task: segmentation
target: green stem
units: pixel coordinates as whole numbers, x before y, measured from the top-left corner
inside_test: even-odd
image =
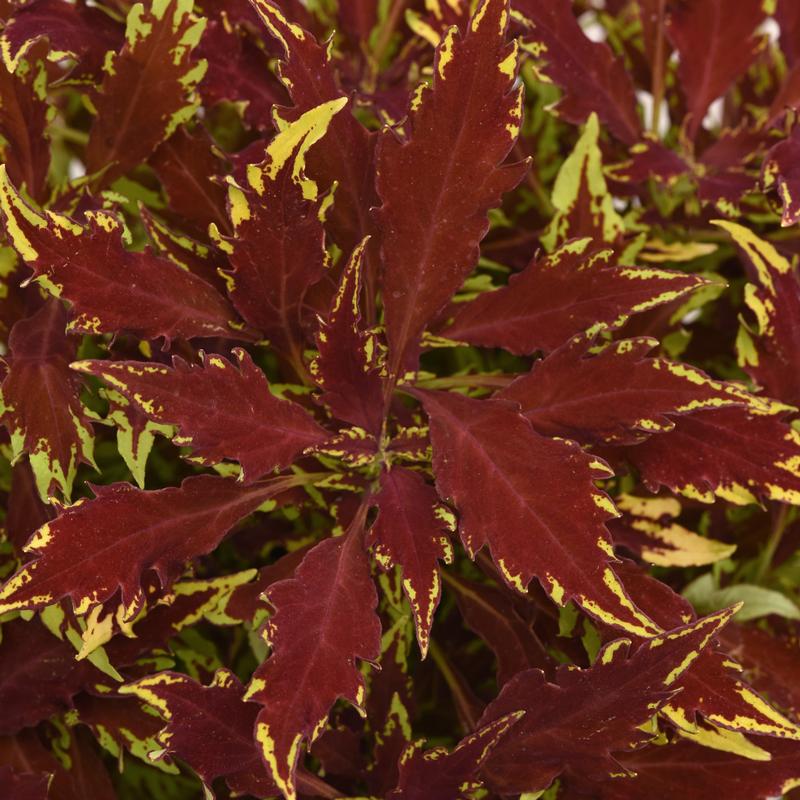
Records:
[[[464,694],[461,684],[441,648],[432,638],[429,647],[429,652],[452,694],[457,707],[462,718],[469,730],[474,730],[478,724],[471,711],[469,702]]]
[[[760,558],[755,575],[755,583],[759,584],[763,583],[771,568],[773,559],[788,526],[790,506],[787,504],[781,504],[777,513],[775,516],[772,530]]]

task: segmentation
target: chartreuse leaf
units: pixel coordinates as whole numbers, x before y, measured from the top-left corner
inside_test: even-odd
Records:
[[[86,166],[89,173],[103,172],[102,179],[109,183],[149,157],[158,145],[172,134],[179,125],[191,119],[198,105],[194,89],[205,74],[206,61],[194,59],[193,51],[200,40],[206,21],[192,14],[193,0],[152,0],[147,7],[142,3],[133,4],[128,12],[124,45],[119,52],[106,59],[104,79],[93,102],[97,115],[90,130]],[[151,91],[155,84],[158,92]]]
[[[236,366],[221,356],[203,354],[201,365],[191,365],[176,357],[173,368],[144,362],[108,361],[83,361],[73,363],[73,369],[99,377],[134,404],[146,417],[161,425],[175,425],[180,433],[172,439],[177,444],[191,447],[195,458],[205,463],[216,463],[228,457],[241,463],[243,478],[250,482],[276,469],[286,467],[305,449],[323,441],[328,435],[303,408],[287,400],[279,399],[271,393],[267,379],[244,350],[235,348]]]
[[[599,132],[599,122],[596,114],[592,113],[585,124],[582,134],[571,153],[564,162],[556,178],[551,199],[557,212],[540,240],[547,251],[552,251],[571,238],[590,236],[598,242],[615,243],[624,230],[624,222],[614,208],[613,199],[608,191],[603,171],[602,157],[598,142]]]
[[[524,594],[534,575],[558,606],[572,599],[586,611],[609,624],[643,637],[658,632],[658,627],[631,602],[610,564],[614,557],[605,523],[618,514],[611,500],[593,484],[597,478],[610,476],[605,463],[584,453],[575,443],[540,437],[512,403],[501,400],[478,400],[451,393],[416,391],[430,419],[434,472],[439,495],[454,504],[459,514],[459,536],[472,557],[487,544],[494,561],[507,584]]]
[[[95,500],[84,499],[63,509],[58,518],[38,529],[25,549],[36,557],[17,571],[0,589],[0,613],[16,610],[41,608],[68,596],[77,614],[85,614],[119,594],[120,623],[133,621],[143,606],[142,573],[154,569],[165,589],[170,585],[188,559],[210,552],[237,521],[254,511],[267,499],[295,484],[291,478],[245,487],[233,480],[204,475],[187,478],[181,486],[146,492],[124,483],[95,487]]]
[[[266,591],[266,599],[276,611],[265,626],[264,636],[272,651],[268,659],[256,669],[245,698],[261,705],[256,721],[255,736],[268,771],[277,786],[287,800],[295,800],[297,794],[296,769],[304,742],[312,743],[323,732],[331,706],[341,697],[361,710],[365,700],[365,683],[356,660],[376,662],[381,652],[381,623],[375,611],[377,594],[369,572],[369,562],[363,547],[363,530],[365,510],[362,506],[345,534],[321,542],[308,553],[292,578],[274,584]]]
[[[10,352],[8,373],[0,386],[0,418],[9,432],[13,459],[27,454],[35,476],[37,489],[45,503],[56,487],[65,499],[69,501],[78,465],[82,462],[94,465],[93,456],[94,432],[80,400],[80,387],[69,373],[68,363],[75,355],[75,340],[65,335],[68,318],[64,305],[57,299],[50,299],[31,316],[16,322],[9,337]]]
[[[724,229],[732,238],[744,256],[755,283],[746,284],[743,299],[755,318],[755,327],[742,319],[737,338],[738,363],[771,395],[796,406],[800,404],[800,380],[796,366],[800,359],[800,339],[797,322],[800,317],[800,288],[796,267],[769,242],[761,238],[742,225],[717,219],[714,223]]]
[[[491,753],[484,769],[487,782],[496,791],[509,794],[547,788],[554,779],[565,772],[591,779],[613,769],[615,753],[632,748],[650,738],[640,728],[669,697],[682,676],[731,617],[732,608],[646,640],[628,657],[630,641],[623,639],[612,641],[601,650],[593,666],[587,669],[564,667],[558,669],[554,682],[548,681],[540,670],[530,670],[520,673],[503,687],[498,697],[488,705],[480,723],[485,724],[516,710],[525,710],[525,715]],[[622,703],[625,714],[618,713]]]
[[[622,495],[615,498],[616,506],[624,513],[620,519],[611,521],[609,525],[615,545],[622,545],[647,562],[665,567],[683,567],[708,565],[729,557],[736,551],[736,545],[725,543],[697,534],[674,521],[681,512],[681,505],[677,499],[670,497],[638,497],[630,495]]]
[[[240,336],[241,327],[231,306],[211,285],[168,260],[155,256],[151,251],[131,252],[122,246],[129,236],[119,218],[104,209],[85,212],[85,225],[80,225],[68,217],[52,211],[39,212],[30,207],[11,184],[4,166],[0,166],[0,206],[9,238],[15,249],[34,271],[40,284],[72,305],[73,317],[68,327],[70,331],[89,334],[130,331],[144,339],[205,336]]]
[[[455,25],[449,29],[436,50],[433,85],[424,87],[416,94],[404,130],[410,131],[404,140],[392,129],[382,134],[377,153],[377,189],[383,203],[377,215],[382,232],[383,296],[391,374],[399,375],[415,365],[419,339],[427,323],[443,308],[478,262],[478,244],[488,230],[487,212],[521,179],[525,165],[501,166],[518,136],[521,116],[522,87],[515,88],[517,48],[506,44],[509,5],[507,0],[482,0],[463,35]],[[469,95],[464,97],[463,86],[470,85]]]
[[[742,622],[774,614],[789,619],[800,619],[800,608],[788,597],[780,592],[752,584],[740,583],[725,587],[718,586],[711,573],[707,573],[693,580],[684,590],[683,594],[698,611],[702,613],[736,603],[741,603],[742,607],[737,614],[737,620]]]
[[[578,334],[591,335],[618,328],[628,321],[631,315],[644,312],[679,299],[705,284],[705,280],[697,276],[660,269],[618,266],[612,259],[613,253],[611,249],[595,250],[589,237],[566,242],[546,257],[535,257],[524,270],[511,276],[507,285],[458,306],[451,324],[441,332],[450,339],[485,347],[501,347],[519,355],[533,354],[537,351],[551,352]]]

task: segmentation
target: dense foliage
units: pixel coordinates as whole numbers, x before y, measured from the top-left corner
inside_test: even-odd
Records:
[[[789,796],[800,783],[800,308],[800,3],[783,0],[339,0],[96,0],[1,0],[0,337],[3,347],[0,464],[4,525],[0,548],[0,793],[5,800],[179,800],[206,796],[417,800],[721,798],[739,800]]]

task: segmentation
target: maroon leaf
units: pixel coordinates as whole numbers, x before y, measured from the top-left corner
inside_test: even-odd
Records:
[[[34,270],[40,283],[71,303],[74,317],[69,326],[70,331],[93,334],[128,330],[146,339],[182,337],[241,336],[233,310],[212,286],[169,261],[155,256],[150,251],[132,252],[123,248],[124,230],[118,218],[106,211],[87,211],[85,227],[62,215],[48,211],[41,214],[29,207],[10,183],[4,169],[0,166],[0,204],[9,236],[18,252]]]
[[[478,262],[478,244],[488,230],[487,210],[520,181],[526,165],[500,166],[516,141],[521,117],[521,92],[514,89],[517,49],[504,41],[509,8],[506,0],[485,0],[471,21],[469,31],[463,36],[452,26],[437,49],[432,89],[425,86],[417,96],[405,128],[411,133],[402,141],[395,130],[383,134],[378,148],[377,185],[382,204],[377,216],[382,230],[383,286],[387,338],[390,350],[390,374],[397,375],[416,362],[417,343],[426,325],[444,306]],[[470,87],[469,95],[462,94],[465,85]]]
[[[33,725],[71,707],[74,695],[98,681],[103,681],[104,675],[87,661],[75,661],[76,653],[72,645],[53,634],[37,619],[26,622],[19,618],[2,623],[0,646],[0,735],[8,735]]]
[[[450,752],[441,747],[422,752],[418,744],[410,746],[400,759],[400,771],[398,785],[389,796],[389,800],[468,800],[474,790],[481,788],[481,782],[474,779],[475,775],[500,741],[508,735],[509,730],[513,730],[524,713],[519,711],[494,720],[466,737]]]
[[[547,659],[543,646],[534,632],[531,621],[524,619],[507,592],[495,587],[481,584],[448,575],[447,581],[454,594],[465,624],[479,636],[493,651],[497,659],[497,680],[500,687],[518,673],[533,667],[544,668]]]
[[[800,221],[800,172],[797,165],[800,154],[800,128],[795,128],[790,137],[781,141],[770,149],[762,165],[762,184],[765,190],[775,190],[782,205],[781,225],[786,226],[792,225]]]
[[[800,730],[797,725],[773,708],[742,679],[739,666],[722,649],[711,645],[703,651],[678,681],[679,691],[662,709],[662,713],[681,730],[696,734],[699,715],[716,725],[743,733],[798,739]],[[666,629],[695,620],[694,611],[685,599],[629,562],[624,562],[618,569],[634,600],[659,624]]]
[[[211,179],[223,171],[223,163],[213,152],[214,142],[201,126],[191,132],[183,125],[154,151],[149,162],[156,172],[168,197],[170,210],[185,221],[191,222],[193,231],[205,238],[209,223],[215,223],[226,229],[225,199],[226,195],[224,188]]]
[[[751,416],[746,408],[734,408],[708,410],[681,418],[672,431],[625,450],[625,454],[641,473],[645,483],[650,490],[657,491],[660,485],[703,502],[712,502],[715,495],[733,503],[746,504],[766,498],[800,505],[800,434],[775,416]]]
[[[460,537],[471,556],[488,544],[495,563],[509,585],[524,593],[534,575],[553,600],[561,605],[572,598],[588,612],[625,630],[644,636],[657,632],[652,622],[631,603],[609,564],[613,557],[604,522],[618,513],[606,495],[594,487],[593,480],[609,474],[606,464],[583,453],[574,443],[549,439],[538,435],[511,402],[496,400],[478,400],[441,392],[418,392],[431,421],[434,472],[440,496],[452,501],[458,510]]]
[[[299,375],[305,375],[302,353],[305,324],[310,314],[304,302],[309,289],[323,277],[328,261],[324,243],[322,203],[317,186],[304,172],[307,152],[324,136],[333,118],[342,110],[347,100],[341,98],[311,109],[275,136],[266,149],[264,161],[258,164],[248,164],[244,171],[246,186],[229,183],[229,214],[234,233],[232,237],[217,236],[220,248],[228,254],[231,266],[229,291],[233,302],[246,321],[266,334]]]
[[[162,586],[166,588],[177,576],[188,559],[210,552],[238,520],[253,512],[266,500],[286,488],[288,478],[246,487],[232,480],[209,476],[195,476],[185,480],[181,486],[146,492],[125,483],[94,487],[96,498],[64,508],[58,518],[39,529],[25,548],[37,558],[22,568],[0,588],[0,614],[12,610],[39,608],[70,596],[77,614],[83,614],[121,592],[122,621],[133,621],[143,605],[142,574],[151,569],[157,573]]]
[[[704,284],[704,279],[692,275],[651,268],[612,266],[608,263],[612,254],[610,250],[590,251],[588,238],[569,242],[549,256],[534,259],[525,270],[511,277],[507,286],[481,295],[474,300],[458,306],[453,322],[442,331],[447,338],[487,347],[502,347],[516,354],[529,354],[539,351],[550,352],[577,334],[616,329],[632,315],[678,299]]]
[[[288,800],[296,798],[295,773],[303,742],[312,743],[323,730],[331,706],[341,697],[359,708],[363,705],[365,693],[364,681],[355,660],[376,661],[380,654],[380,621],[374,610],[377,598],[363,546],[364,511],[362,507],[345,535],[323,541],[308,553],[293,578],[271,585],[265,597],[276,610],[267,623],[265,635],[273,654],[255,671],[246,698],[262,705],[257,717],[256,736],[265,763],[272,778]]]
[[[374,500],[379,515],[369,532],[367,541],[381,566],[387,570],[397,564],[402,570],[403,588],[412,610],[420,649],[423,657],[427,654],[433,617],[441,595],[441,584],[438,561],[452,562],[453,555],[449,535],[455,529],[455,519],[452,513],[439,503],[435,490],[417,473],[402,467],[395,467],[381,472],[380,489]]]
[[[667,20],[667,33],[679,56],[678,71],[681,87],[687,99],[687,111],[689,115],[688,132],[692,138],[700,128],[709,105],[726,92],[734,80],[748,69],[762,43],[753,33],[764,18],[763,3],[759,0],[747,0],[737,7],[737,13],[733,15],[724,0],[694,0],[690,3],[681,3],[673,5]]]
[[[800,779],[800,744],[793,742],[759,742],[771,755],[770,763],[746,759],[736,754],[709,749],[689,741],[681,741],[667,746],[647,748],[621,759],[625,771],[602,789],[601,800],[639,800],[644,797],[658,797],[664,800],[705,800],[710,796],[724,797],[728,800],[764,800],[780,796]]]
[[[74,338],[65,335],[68,319],[64,305],[57,299],[50,299],[31,316],[15,323],[9,338],[10,368],[1,386],[3,411],[1,420],[10,433],[15,458],[25,451],[29,456],[40,497],[47,499],[55,485],[68,500],[79,463],[93,463],[93,432],[80,401],[80,385],[70,373],[69,364],[74,356],[76,344]]]
[[[105,55],[108,50],[117,50],[122,43],[123,31],[108,15],[99,9],[80,4],[67,3],[62,0],[33,0],[18,7],[7,23],[0,38],[3,60],[9,70],[14,71],[40,39],[46,38],[51,50],[76,57],[80,65],[79,73],[88,72],[92,77],[100,73]]]
[[[337,182],[336,200],[327,222],[336,243],[348,253],[373,229],[369,210],[378,204],[374,183],[374,137],[349,112],[337,116],[332,122],[329,135],[309,156],[309,170],[325,187]],[[252,0],[253,5],[270,34],[282,48],[285,58],[278,71],[295,107],[281,111],[281,116],[293,119],[322,104],[343,98],[345,94],[340,87],[326,47],[319,44],[310,33],[288,18],[282,9],[288,8],[284,2],[277,6],[270,0]]]
[[[45,88],[47,77],[46,69],[40,60],[33,60],[26,70],[21,69],[15,74],[7,64],[0,65],[0,134],[3,138],[2,155],[7,171],[15,183],[24,187],[31,197],[41,200],[46,190],[45,184],[50,163],[50,142],[46,133],[49,106],[46,100]]]
[[[108,184],[148,157],[158,145],[172,134],[180,123],[186,121],[194,112],[194,88],[205,72],[205,63],[193,58],[193,49],[201,35],[205,22],[191,14],[189,5],[178,0],[154,4],[146,8],[136,4],[128,14],[124,46],[104,64],[105,75],[98,94],[93,101],[97,114],[90,131],[86,154],[86,166],[89,173],[103,171],[102,180]]]
[[[622,142],[629,145],[637,141],[641,131],[632,81],[622,62],[615,57],[607,43],[591,41],[582,30],[573,12],[571,0],[553,0],[543,3],[533,0],[515,0],[514,5],[528,31],[523,38],[524,46],[545,62],[541,72],[550,81],[562,87],[565,93],[554,109],[558,115],[575,124],[583,124],[592,112],[597,112],[601,119]]]
[[[192,448],[194,455],[205,463],[215,463],[227,458],[236,460],[241,464],[243,477],[248,481],[256,480],[277,468],[285,468],[305,449],[323,441],[328,435],[303,408],[271,394],[268,380],[244,350],[236,348],[234,353],[238,362],[236,366],[222,356],[202,354],[202,365],[193,365],[176,358],[172,368],[149,363],[118,361],[81,361],[71,365],[79,371],[97,376],[130,400],[152,420],[177,426],[180,434],[176,442]]]
[[[630,642],[624,639],[615,640],[601,650],[593,666],[584,670],[562,667],[558,670],[555,683],[548,682],[540,670],[530,670],[519,674],[504,686],[497,698],[488,706],[481,720],[485,724],[515,711],[526,712],[509,737],[505,737],[489,756],[484,772],[490,786],[504,794],[544,789],[563,772],[590,779],[614,768],[612,753],[627,750],[647,740],[648,735],[639,729],[671,695],[679,678],[730,618],[732,611],[726,610],[648,640],[627,658],[625,654]]]
[[[531,422],[535,430],[544,435],[569,437],[590,445],[602,442],[629,444],[644,440],[648,435],[673,429],[675,416],[704,409],[748,404],[761,410],[770,409],[769,402],[753,396],[734,384],[716,381],[694,367],[660,358],[649,358],[645,355],[657,345],[657,340],[647,337],[617,341],[591,356],[588,341],[581,339],[572,340],[535,365],[529,373],[518,378],[497,396],[520,404],[523,413]]]
[[[207,107],[214,106],[224,100],[242,103],[244,107],[243,115],[246,122],[250,127],[266,131],[273,129],[272,110],[274,105],[286,103],[287,97],[286,92],[270,70],[268,57],[245,32],[230,25],[230,21],[210,20],[196,53],[208,61],[208,70],[198,89]]]
[[[133,695],[156,708],[167,723],[161,734],[165,755],[174,756],[186,762],[209,787],[216,778],[223,777],[233,792],[263,796],[275,794],[276,788],[265,770],[253,737],[253,728],[257,714],[256,707],[243,703],[244,688],[236,676],[226,669],[218,670],[210,686],[203,686],[187,676],[171,672],[160,672],[123,687],[120,693]]]
[[[376,437],[380,436],[383,419],[383,385],[376,361],[374,337],[362,330],[360,304],[364,250],[367,244],[366,239],[354,251],[342,273],[339,286],[326,319],[321,322],[317,338],[319,356],[311,367],[315,379],[322,392],[320,399],[336,418],[360,427]]]

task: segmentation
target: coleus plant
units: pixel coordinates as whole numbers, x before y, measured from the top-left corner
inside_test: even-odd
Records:
[[[800,286],[797,275],[800,210],[800,14],[793,0],[711,0],[315,0],[5,1],[0,41],[2,425],[3,536],[0,556],[0,786],[10,800],[235,797],[445,799],[492,798],[772,798],[800,787],[800,521]]]

